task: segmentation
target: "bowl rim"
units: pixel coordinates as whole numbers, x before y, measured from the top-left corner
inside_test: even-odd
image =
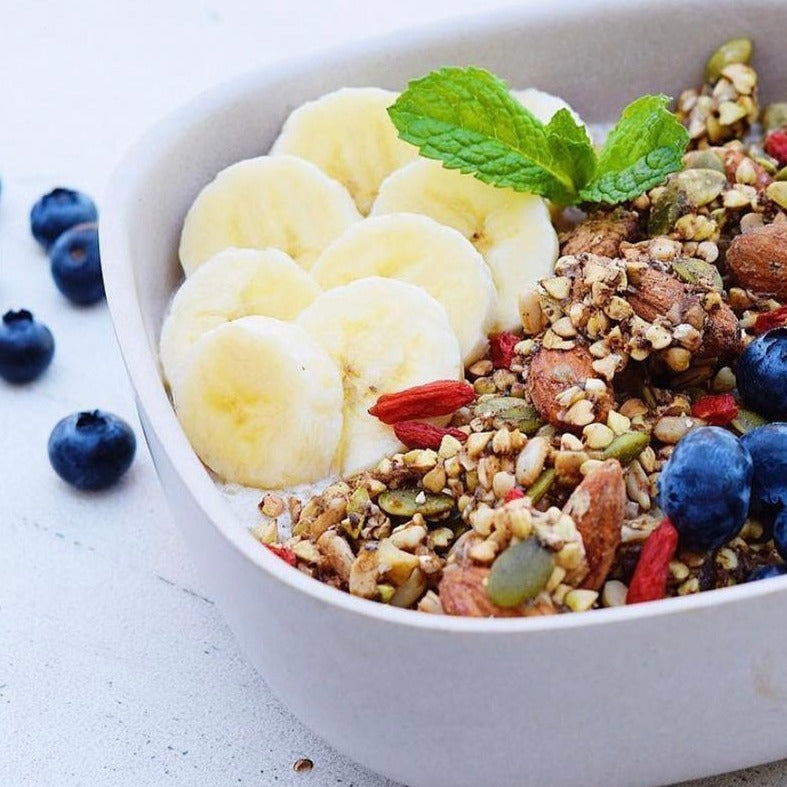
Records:
[[[520,618],[478,618],[430,614],[391,606],[359,598],[296,571],[261,545],[238,520],[183,434],[161,378],[154,352],[148,347],[142,311],[138,300],[132,259],[123,220],[132,207],[130,196],[146,169],[150,151],[234,100],[242,100],[254,87],[302,72],[316,72],[321,68],[374,53],[383,48],[402,48],[402,30],[352,44],[277,62],[217,84],[160,118],[131,146],[111,175],[104,196],[99,230],[106,292],[114,329],[138,405],[166,451],[175,472],[209,522],[240,556],[284,585],[311,598],[315,602],[382,623],[415,629],[487,636],[621,624],[668,615],[688,615],[704,608],[729,606],[774,594],[787,594],[787,576],[634,605],[597,609],[581,614],[576,613]],[[436,22],[407,31],[407,49],[426,46],[435,39],[465,35],[469,19],[483,33],[520,19],[546,21],[586,7],[584,0],[554,0],[548,4],[513,7]],[[644,0],[643,8],[704,6],[703,0]],[[630,0],[598,0],[595,10],[602,13],[630,7]]]

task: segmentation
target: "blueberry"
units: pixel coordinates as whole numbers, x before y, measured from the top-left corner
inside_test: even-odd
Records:
[[[787,328],[782,327],[771,330],[752,341],[739,357],[736,369],[736,375],[738,390],[745,403],[751,408],[773,420],[787,421]]]
[[[92,200],[85,194],[75,190],[59,187],[44,195],[37,201],[31,210],[30,217],[31,232],[35,238],[45,249],[49,249],[59,236],[68,229],[80,223],[95,222],[97,218],[97,209]]]
[[[773,529],[773,534],[774,544],[778,553],[783,560],[787,560],[787,507],[781,509],[774,522]]]
[[[37,378],[50,365],[54,352],[54,339],[47,326],[35,320],[31,312],[23,309],[16,311],[8,311],[3,315],[0,327],[0,377],[11,383],[25,383]]]
[[[714,549],[733,538],[742,528],[748,512],[753,471],[753,461],[747,450],[733,434],[719,427],[709,426],[693,430],[680,440],[669,460],[662,470],[659,479],[659,498],[661,507],[680,533],[682,546],[693,551],[704,551]]]
[[[750,573],[746,580],[748,582],[780,576],[787,574],[787,565],[781,564],[779,565],[763,566]]]
[[[749,452],[754,462],[754,478],[752,488],[752,503],[765,508],[787,506],[787,423],[773,423],[756,428],[742,437],[741,442]]]
[[[57,423],[50,435],[48,445],[49,458],[53,468],[64,481],[82,490],[95,490],[107,487],[115,483],[129,467],[134,457],[136,446],[135,434],[127,423],[113,414],[99,410],[73,413]]]
[[[79,305],[88,305],[105,298],[105,293],[101,268],[97,224],[80,224],[64,232],[49,251],[52,276],[59,290],[72,302]]]

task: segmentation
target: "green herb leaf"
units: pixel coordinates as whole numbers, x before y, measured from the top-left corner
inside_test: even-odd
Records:
[[[675,116],[666,108],[670,99],[663,95],[641,97],[626,107],[616,125],[609,134],[599,157],[595,176],[592,181],[580,189],[580,198],[585,201],[615,204],[636,197],[664,180],[667,175],[681,168],[683,152],[689,140],[688,132]]]
[[[544,196],[566,205],[577,200],[579,183],[575,180],[576,173],[587,171],[588,157],[594,154],[583,128],[576,126],[568,112],[546,127],[511,96],[504,82],[483,69],[446,67],[412,82],[388,110],[401,138],[419,147],[422,156],[440,160],[446,167],[472,174],[484,182]]]

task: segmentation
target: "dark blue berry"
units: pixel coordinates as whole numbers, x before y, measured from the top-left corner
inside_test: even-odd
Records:
[[[787,508],[782,508],[775,519],[773,527],[773,534],[774,544],[778,553],[783,560],[787,560]]]
[[[36,321],[30,311],[23,310],[9,311],[4,314],[0,326],[0,377],[11,383],[25,383],[37,378],[50,365],[54,352],[54,340],[52,334],[46,325]]]
[[[84,490],[95,490],[107,487],[115,483],[129,467],[134,457],[136,446],[135,434],[127,423],[113,414],[99,410],[74,413],[59,421],[51,432],[48,444],[48,451],[50,462],[57,473],[67,483]]]
[[[739,357],[736,369],[736,375],[738,391],[747,406],[766,416],[772,420],[787,421],[787,328],[782,327],[769,331],[751,342]]]
[[[51,273],[58,288],[69,300],[78,305],[88,305],[105,298],[105,293],[100,260],[97,224],[83,224],[72,228],[63,233],[50,250]]]
[[[97,209],[92,200],[85,194],[75,190],[60,187],[42,196],[35,204],[31,210],[30,217],[31,231],[36,240],[43,245],[48,250],[63,232],[78,224],[97,221]]]
[[[680,533],[682,546],[693,551],[704,551],[714,549],[733,538],[743,526],[749,507],[753,467],[751,456],[734,435],[719,427],[709,426],[693,430],[680,440],[659,476],[659,499],[661,507]]]
[[[742,437],[741,442],[749,452],[754,462],[754,473],[752,489],[752,504],[766,508],[787,506],[787,423],[773,423],[756,428]]]
[[[780,576],[787,574],[787,565],[783,564],[778,565],[763,566],[750,573],[746,580],[748,582]]]

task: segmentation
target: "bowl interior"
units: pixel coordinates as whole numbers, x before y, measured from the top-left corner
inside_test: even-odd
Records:
[[[159,124],[136,145],[113,177],[105,202],[100,233],[105,277],[116,333],[139,400],[151,427],[165,444],[190,491],[219,528],[254,562],[301,588],[366,613],[411,621],[421,616],[359,601],[301,577],[295,579],[255,544],[228,512],[208,475],[187,444],[165,395],[156,360],[159,330],[169,299],[183,276],[176,256],[182,220],[197,192],[223,168],[239,160],[266,153],[290,110],[304,101],[344,85],[376,85],[399,90],[409,81],[440,65],[481,65],[504,77],[512,87],[534,86],[564,96],[589,123],[613,121],[623,106],[640,94],[664,92],[676,97],[683,88],[701,82],[703,63],[709,52],[728,36],[749,35],[756,41],[755,63],[764,79],[762,99],[787,98],[787,60],[783,32],[787,27],[787,4],[780,0],[747,2],[719,0],[710,6],[702,0],[649,0],[635,4],[622,0],[605,0],[591,4],[580,0],[560,0],[546,4],[528,6],[362,45],[356,49],[259,71],[210,91]],[[575,620],[457,621],[448,624],[482,631],[490,625],[528,626],[583,625],[606,610],[590,616],[556,616]],[[739,587],[723,593],[757,594],[756,587]],[[705,599],[679,599],[676,604],[714,603]]]

